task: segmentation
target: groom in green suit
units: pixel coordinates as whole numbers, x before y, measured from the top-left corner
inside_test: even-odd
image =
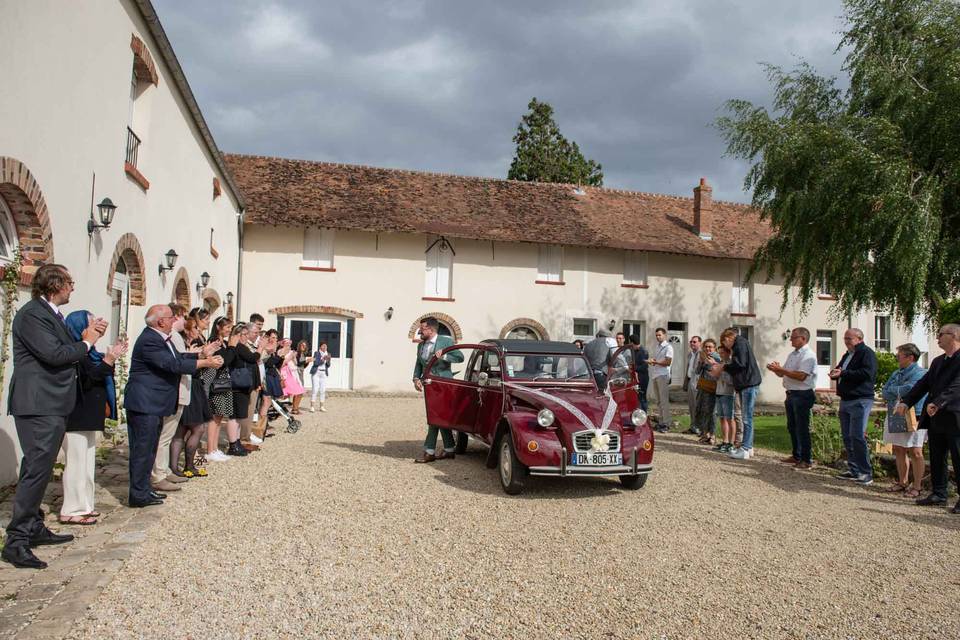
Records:
[[[422,340],[418,347],[417,356],[413,376],[414,385],[417,391],[423,391],[423,378],[427,365],[434,354],[454,345],[452,337],[438,335],[439,323],[435,317],[428,317],[421,320],[420,333]],[[418,463],[428,463],[440,459],[453,458],[455,454],[455,443],[453,435],[449,429],[428,424],[428,431],[424,444],[424,452],[414,461]],[[431,375],[452,378],[451,363],[463,363],[464,357],[460,351],[452,351],[445,354],[432,368]],[[442,436],[444,449],[436,455],[436,444],[438,433]]]

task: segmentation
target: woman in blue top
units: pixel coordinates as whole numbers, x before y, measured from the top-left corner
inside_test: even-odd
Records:
[[[917,364],[921,354],[916,344],[908,343],[898,347],[895,354],[900,368],[893,373],[883,387],[883,398],[887,406],[888,419],[884,428],[884,442],[893,445],[899,479],[889,491],[896,492],[905,491],[905,497],[914,498],[919,496],[925,469],[923,454],[923,447],[926,436],[926,430],[907,431],[902,424],[894,423],[892,430],[889,417],[893,415],[894,408],[901,398],[906,395],[921,378],[926,374],[926,370]],[[922,399],[916,405],[916,413],[919,417],[923,403]],[[909,487],[910,470],[912,465],[913,484]]]

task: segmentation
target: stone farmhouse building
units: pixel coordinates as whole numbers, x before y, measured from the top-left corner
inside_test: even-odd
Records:
[[[32,275],[41,262],[59,262],[69,267],[77,285],[66,311],[86,309],[111,321],[111,340],[123,328],[133,338],[140,333],[147,304],[174,301],[230,312],[227,300],[239,301],[239,227],[243,201],[203,117],[150,1],[76,2],[33,0],[26,2],[4,2],[0,8],[0,55],[4,90],[0,94],[0,266],[9,269],[16,250],[23,256],[19,305],[28,300]],[[4,411],[0,421],[0,485],[14,481],[20,454],[12,419]],[[88,229],[88,224],[102,225],[100,205],[107,198],[116,206],[109,227]],[[4,407],[12,362],[7,360],[2,384]],[[170,250],[178,256],[167,270]]]
[[[761,363],[786,359],[790,327],[807,325],[820,363],[818,387],[830,389],[829,368],[843,352],[842,333],[850,325],[863,328],[868,345],[885,351],[911,340],[928,350],[926,332],[899,327],[888,314],[865,314],[840,324],[830,318],[833,297],[826,290],[803,317],[792,304],[781,314],[781,282],[744,281],[751,258],[771,231],[748,206],[713,200],[710,185],[702,179],[689,198],[570,185],[532,183],[264,157],[228,155],[227,160],[247,201],[243,238],[244,309],[262,311],[287,337],[315,344],[326,339],[337,357],[331,373],[334,388],[392,391],[411,389],[415,336],[421,317],[437,316],[442,331],[470,344],[487,338],[522,337],[559,340],[590,339],[600,327],[637,335],[652,349],[656,327],[666,327],[676,350],[673,385],[682,385],[689,336],[718,337],[723,328],[734,326],[749,338]],[[761,402],[782,402],[780,379],[766,375],[760,393]]]

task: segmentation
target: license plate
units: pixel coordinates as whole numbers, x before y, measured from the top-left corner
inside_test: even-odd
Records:
[[[591,452],[585,453],[573,452],[571,458],[571,465],[601,466],[607,466],[622,465],[622,453],[602,452]]]

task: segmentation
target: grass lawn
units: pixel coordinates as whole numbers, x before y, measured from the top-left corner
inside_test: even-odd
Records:
[[[772,450],[787,454],[791,452],[791,441],[787,429],[785,416],[762,416],[754,416],[754,445],[760,448]],[[677,418],[682,430],[686,430],[691,422],[689,416],[684,415]],[[835,417],[830,419],[835,423],[836,430],[839,434],[839,421]]]

